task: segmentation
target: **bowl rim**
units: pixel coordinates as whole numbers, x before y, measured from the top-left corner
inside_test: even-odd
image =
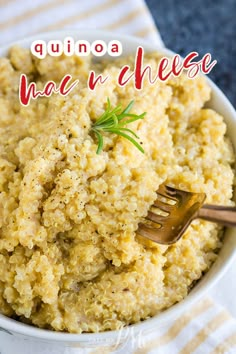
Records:
[[[220,266],[220,270],[218,270],[214,276],[208,278],[209,272],[201,278],[201,283],[205,280],[203,286],[197,290],[193,290],[180,302],[172,306],[166,310],[144,321],[125,327],[121,330],[117,330],[95,333],[87,333],[77,334],[47,330],[28,325],[17,321],[4,315],[0,314],[0,329],[4,330],[10,334],[14,333],[20,335],[31,337],[32,339],[45,340],[48,342],[86,343],[90,342],[99,344],[101,342],[112,340],[126,338],[131,329],[136,334],[142,331],[157,327],[177,318],[183,311],[201,298],[209,289],[213,287],[226,272],[232,264],[236,256],[236,248],[234,248],[228,258]],[[31,42],[35,40],[40,39],[47,41],[51,39],[62,39],[68,36],[85,39],[91,38],[91,40],[99,39],[107,41],[114,39],[119,40],[123,43],[130,43],[134,46],[140,46],[144,47],[145,51],[156,51],[160,52],[164,55],[174,56],[176,53],[162,46],[154,45],[146,40],[128,35],[121,34],[102,30],[90,29],[61,29],[63,30],[51,31],[37,34],[23,38],[0,47],[0,56],[5,56],[9,48],[14,45],[20,45],[29,48]],[[220,89],[207,77],[207,80],[213,92],[222,100],[228,111],[230,116],[230,120],[236,125],[236,112],[228,99]],[[216,261],[211,268],[215,266]]]

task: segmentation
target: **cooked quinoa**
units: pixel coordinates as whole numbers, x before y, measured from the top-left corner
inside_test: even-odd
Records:
[[[131,83],[122,88],[117,85],[117,76],[123,63],[133,65],[133,58],[119,59],[115,61],[94,64],[90,58],[68,57],[37,59],[32,57],[28,50],[13,46],[8,57],[0,59],[0,313],[39,327],[74,333],[115,330],[155,315],[185,298],[193,285],[214,262],[221,244],[221,228],[215,224],[199,220],[194,221],[180,241],[171,246],[158,245],[139,236],[136,232],[139,223],[146,215],[156,196],[155,192],[160,184],[164,182],[181,189],[207,193],[207,203],[231,205],[233,178],[232,164],[234,160],[232,145],[226,135],[226,125],[222,116],[203,106],[210,98],[211,90],[203,76],[190,80],[185,75],[152,85],[146,82],[142,91],[137,91]],[[104,112],[108,96],[113,106],[121,103],[124,108],[131,100],[136,100],[132,111],[137,114],[147,112],[145,118],[128,126],[139,135],[145,155],[126,139],[110,133],[104,135],[104,148],[101,154],[96,154],[97,140],[90,132],[91,124]],[[37,88],[41,89],[48,80],[54,80],[58,83],[68,73],[81,82],[66,98],[59,95],[33,100],[27,108],[20,105],[18,95],[19,77],[22,72],[26,73],[29,79],[37,82]],[[109,75],[109,82],[93,91],[88,90],[86,81],[90,69]],[[149,54],[144,60],[155,68],[159,59],[158,54]]]

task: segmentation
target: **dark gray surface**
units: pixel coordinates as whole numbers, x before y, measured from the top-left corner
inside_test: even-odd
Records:
[[[214,82],[220,87],[230,100],[232,104],[236,107],[236,0],[146,0],[149,8],[159,29],[166,47],[184,56],[192,51],[198,51],[201,56],[208,52],[212,54],[213,59],[216,59],[218,62],[209,75]]]

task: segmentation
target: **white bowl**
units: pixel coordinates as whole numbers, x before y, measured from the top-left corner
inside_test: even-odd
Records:
[[[233,261],[236,254],[236,231],[232,229],[227,229],[224,240],[223,246],[216,261],[206,275],[205,274],[184,300],[152,318],[128,327],[121,331],[112,331],[94,334],[70,334],[45,330],[21,323],[0,314],[0,330],[6,331],[7,333],[22,337],[25,339],[35,339],[46,342],[68,346],[83,347],[95,347],[111,345],[116,345],[118,341],[122,343],[131,333],[135,337],[139,334],[161,326],[166,323],[174,320],[181,312],[186,311],[189,306],[204,295],[222,276],[227,270]],[[152,44],[137,38],[100,31],[94,30],[64,30],[60,31],[40,34],[36,36],[27,38],[17,42],[21,46],[29,48],[32,42],[37,39],[48,41],[52,39],[58,39],[62,40],[67,36],[72,36],[75,40],[84,39],[90,42],[99,39],[108,42],[115,39],[121,41],[123,46],[123,55],[135,53],[137,46],[143,46],[146,51],[152,51],[157,50],[165,55],[173,55],[174,53],[164,48],[159,48]],[[208,105],[219,113],[224,116],[228,129],[228,134],[236,150],[236,112],[228,100],[222,92],[212,81],[208,79],[209,84],[212,90],[212,97]],[[0,49],[0,56],[5,56],[12,44]]]

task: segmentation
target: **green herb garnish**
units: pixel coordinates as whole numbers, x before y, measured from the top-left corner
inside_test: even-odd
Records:
[[[120,103],[116,107],[112,108],[109,98],[107,98],[107,107],[103,114],[99,117],[93,125],[92,124],[91,131],[97,136],[98,142],[97,154],[100,154],[103,148],[103,139],[102,132],[108,132],[116,134],[125,138],[135,145],[143,154],[145,152],[141,146],[134,138],[139,139],[139,137],[131,130],[124,127],[128,124],[137,120],[145,118],[146,111],[140,115],[132,114],[129,113],[134,104],[134,101],[131,101],[123,111]]]

